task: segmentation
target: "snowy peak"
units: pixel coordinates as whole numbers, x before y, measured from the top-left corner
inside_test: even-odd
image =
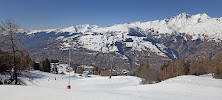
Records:
[[[205,13],[198,14],[194,15],[191,15],[186,13],[182,13],[178,15],[170,18],[168,19],[173,20],[186,20],[184,19],[189,20],[189,19],[194,20],[200,20],[198,19],[205,20],[212,18],[210,17]]]
[[[185,13],[182,13],[172,18],[182,19],[180,18],[190,18],[192,16],[188,14],[184,12]]]
[[[210,20],[211,16],[210,18],[206,13],[202,13],[204,14],[200,14],[194,15],[192,17],[193,19],[198,21],[199,22],[205,22],[209,20]]]
[[[180,14],[171,18],[167,19],[165,19],[166,25],[168,25],[168,27],[177,27],[181,29],[184,29],[188,26],[192,25],[194,26],[199,23],[203,23],[210,20],[210,18],[206,13],[194,15],[190,15],[185,13],[181,13],[183,14]],[[175,31],[179,31],[181,30],[177,30]]]
[[[100,28],[98,26],[94,25],[84,24],[86,25],[82,25],[72,26],[67,28],[55,29],[40,30],[28,30],[27,29],[26,34],[30,35],[31,34],[43,32],[50,33],[50,32],[61,33],[67,32],[72,33],[83,33],[91,31],[91,29],[95,29]]]
[[[201,13],[203,14],[196,14],[199,15],[201,19],[208,19],[212,17],[210,17],[205,13]]]
[[[44,32],[46,33],[55,32],[56,32],[60,29],[48,29],[46,30],[28,30],[24,31],[27,35],[31,35],[31,34]]]
[[[70,33],[83,33],[91,31],[91,29],[93,29],[100,28],[98,26],[94,25],[84,24],[86,25],[82,25],[72,26],[67,28],[63,28],[57,31],[57,33],[69,32]]]
[[[76,28],[73,26],[70,27],[61,29],[60,28],[60,32],[73,32],[71,33],[76,32]]]

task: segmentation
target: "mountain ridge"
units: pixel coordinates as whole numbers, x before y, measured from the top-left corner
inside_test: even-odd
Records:
[[[192,28],[189,25],[195,26],[194,25],[203,23],[210,20],[211,21],[219,22],[220,25],[218,26],[221,27],[222,25],[222,17],[220,18],[212,18],[210,17],[205,13],[193,15],[190,15],[186,13],[182,13],[174,17],[173,15],[173,17],[161,20],[157,20],[145,22],[135,22],[119,24],[116,24],[112,26],[106,27],[100,27],[96,25],[89,25],[89,24],[73,26],[66,28],[49,29],[45,30],[27,30],[26,34],[31,34],[44,31],[48,33],[53,32],[59,33],[64,32],[76,33],[97,32],[103,32],[116,31],[120,31],[127,32],[128,30],[128,28],[133,28],[138,27],[144,29],[144,30],[154,28],[154,29],[156,28],[152,26],[154,26],[169,25],[167,26],[161,27],[157,27],[161,34],[162,33],[174,33],[174,31],[176,31],[182,33],[191,33],[187,31],[194,30],[193,29],[194,28],[187,30],[183,29],[185,27],[187,27]],[[204,32],[204,34],[199,34],[202,32],[194,31],[198,33],[196,34],[188,34],[194,36],[199,35],[197,34],[203,35],[207,33],[208,32]],[[222,30],[222,29],[218,28],[217,29],[221,36]],[[213,34],[217,33],[217,31],[216,32],[212,32]],[[195,39],[199,38],[197,37],[193,38]],[[208,24],[210,23],[206,23],[204,24]],[[222,40],[222,38],[219,39]],[[183,25],[186,24],[188,25]],[[217,26],[219,25],[214,25]],[[205,28],[200,28],[203,29]],[[191,32],[194,33],[193,31]],[[212,37],[215,38],[217,37]],[[180,27],[184,27],[182,28]]]

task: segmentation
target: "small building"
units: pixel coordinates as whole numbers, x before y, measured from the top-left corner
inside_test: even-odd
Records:
[[[76,71],[75,72],[79,74],[83,74],[83,70],[84,71],[82,67],[76,67]]]
[[[92,66],[84,65],[82,65],[80,66],[77,67],[77,70],[80,69],[84,72],[79,73],[80,74],[93,74],[93,71],[94,67]],[[78,73],[78,71],[76,72]]]
[[[110,76],[110,70],[108,71],[101,71],[100,75],[103,76]],[[118,76],[118,74],[115,69],[112,69],[112,76]]]
[[[129,73],[129,70],[125,69],[122,69],[122,73],[126,75],[130,74]]]
[[[109,76],[110,75],[110,71],[101,71],[100,75],[103,76]]]
[[[72,71],[72,69],[68,68],[68,64],[52,63],[50,63],[51,69],[51,71],[50,72],[54,74],[65,74],[63,73],[70,71],[68,70]]]
[[[54,74],[58,74],[58,69],[59,63],[50,63],[51,70],[49,71]]]

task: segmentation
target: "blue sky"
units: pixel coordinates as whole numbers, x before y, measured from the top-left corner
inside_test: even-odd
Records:
[[[168,18],[184,12],[190,14],[207,13],[211,17],[222,17],[222,0],[0,0],[0,22],[10,17],[15,20],[15,22],[19,24],[21,28],[26,29],[38,29],[59,28],[63,28],[75,25],[80,25],[84,24],[97,25],[101,27],[114,25],[115,24],[123,23],[140,21],[142,22],[155,20]]]

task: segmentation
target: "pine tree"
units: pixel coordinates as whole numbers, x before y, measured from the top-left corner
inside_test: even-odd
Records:
[[[184,74],[187,75],[189,74],[190,68],[190,64],[191,62],[190,61],[186,61],[184,64]]]
[[[49,72],[50,74],[51,67],[50,66],[50,62],[48,58],[44,60],[46,61],[43,62],[43,71],[45,72]]]
[[[36,70],[40,70],[39,65],[39,63],[36,63],[33,59],[33,69]]]

